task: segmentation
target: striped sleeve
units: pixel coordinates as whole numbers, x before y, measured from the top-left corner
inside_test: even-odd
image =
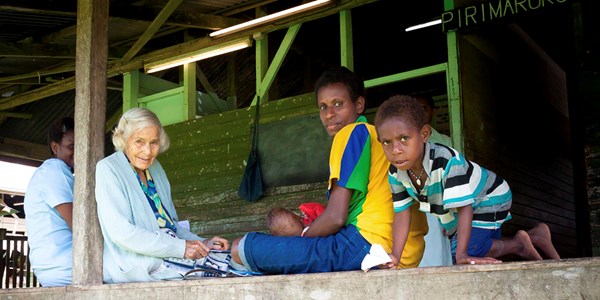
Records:
[[[390,165],[388,173],[388,179],[391,189],[393,202],[394,212],[400,212],[405,210],[409,208],[412,203],[412,199],[410,195],[406,189],[402,184],[402,183],[397,180],[397,171],[396,166]]]
[[[444,171],[444,178],[443,205],[445,209],[461,207],[473,204],[477,195],[477,190],[481,181],[481,168],[474,167],[472,163],[466,160],[461,154],[449,160]]]

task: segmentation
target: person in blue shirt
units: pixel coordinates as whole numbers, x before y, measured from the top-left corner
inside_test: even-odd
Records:
[[[28,241],[30,251],[29,258],[35,275],[43,287],[70,285],[72,276],[72,226],[74,149],[74,118],[66,117],[53,122],[48,129],[48,144],[53,157],[45,161],[33,174],[26,191],[24,203]]]

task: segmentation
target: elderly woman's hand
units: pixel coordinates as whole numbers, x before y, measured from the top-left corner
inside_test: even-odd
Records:
[[[184,257],[190,259],[196,259],[204,257],[208,254],[211,249],[218,250],[229,250],[229,244],[228,240],[217,236],[203,241],[195,240],[186,240],[186,246],[185,253]]]
[[[218,236],[214,236],[213,238],[207,239],[206,239],[202,242],[211,249],[218,250],[228,250],[229,248],[229,244],[228,240],[225,239]]]
[[[185,251],[184,258],[191,259],[196,259],[204,257],[208,254],[209,250],[210,250],[208,246],[198,240],[186,240],[186,246]]]

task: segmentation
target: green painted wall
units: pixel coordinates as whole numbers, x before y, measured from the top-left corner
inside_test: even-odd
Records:
[[[245,108],[205,117],[164,127],[171,138],[171,148],[158,158],[168,174],[172,190],[172,194],[180,220],[190,220],[192,231],[202,236],[220,235],[228,237],[235,237],[245,232],[265,229],[264,217],[270,208],[277,206],[297,208],[300,203],[311,201],[326,202],[325,193],[328,171],[327,162],[331,140],[324,130],[318,117],[318,110],[312,93],[262,104],[260,110],[259,152],[261,157],[264,181],[267,185],[266,196],[252,204],[240,198],[236,194],[250,149],[251,131],[254,115],[254,108]]]

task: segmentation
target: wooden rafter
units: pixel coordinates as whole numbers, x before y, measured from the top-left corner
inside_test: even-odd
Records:
[[[208,14],[194,13],[190,12],[188,13],[175,13],[172,17],[165,21],[165,24],[189,28],[194,28],[214,30],[224,28],[244,21],[237,18]],[[0,5],[0,11],[16,12],[31,13],[43,15],[62,16],[76,18],[76,12],[72,12],[51,10],[35,9],[24,7],[4,5]],[[145,22],[149,22],[153,19],[142,15],[135,15],[137,19],[131,19],[132,15],[119,12],[114,12],[109,18],[109,22],[117,19],[128,20],[134,22],[142,21]]]
[[[7,111],[0,111],[0,116],[15,118],[28,119],[32,118],[33,115],[32,114],[24,113],[19,113]]]
[[[175,10],[184,0],[170,0],[163,8],[157,16],[151,23],[143,34],[139,38],[129,50],[122,58],[123,61],[128,61],[134,57],[161,27],[169,17]]]
[[[0,138],[0,155],[4,155],[13,157],[17,157],[42,161],[50,157],[50,151],[47,145],[43,145],[9,138]]]

